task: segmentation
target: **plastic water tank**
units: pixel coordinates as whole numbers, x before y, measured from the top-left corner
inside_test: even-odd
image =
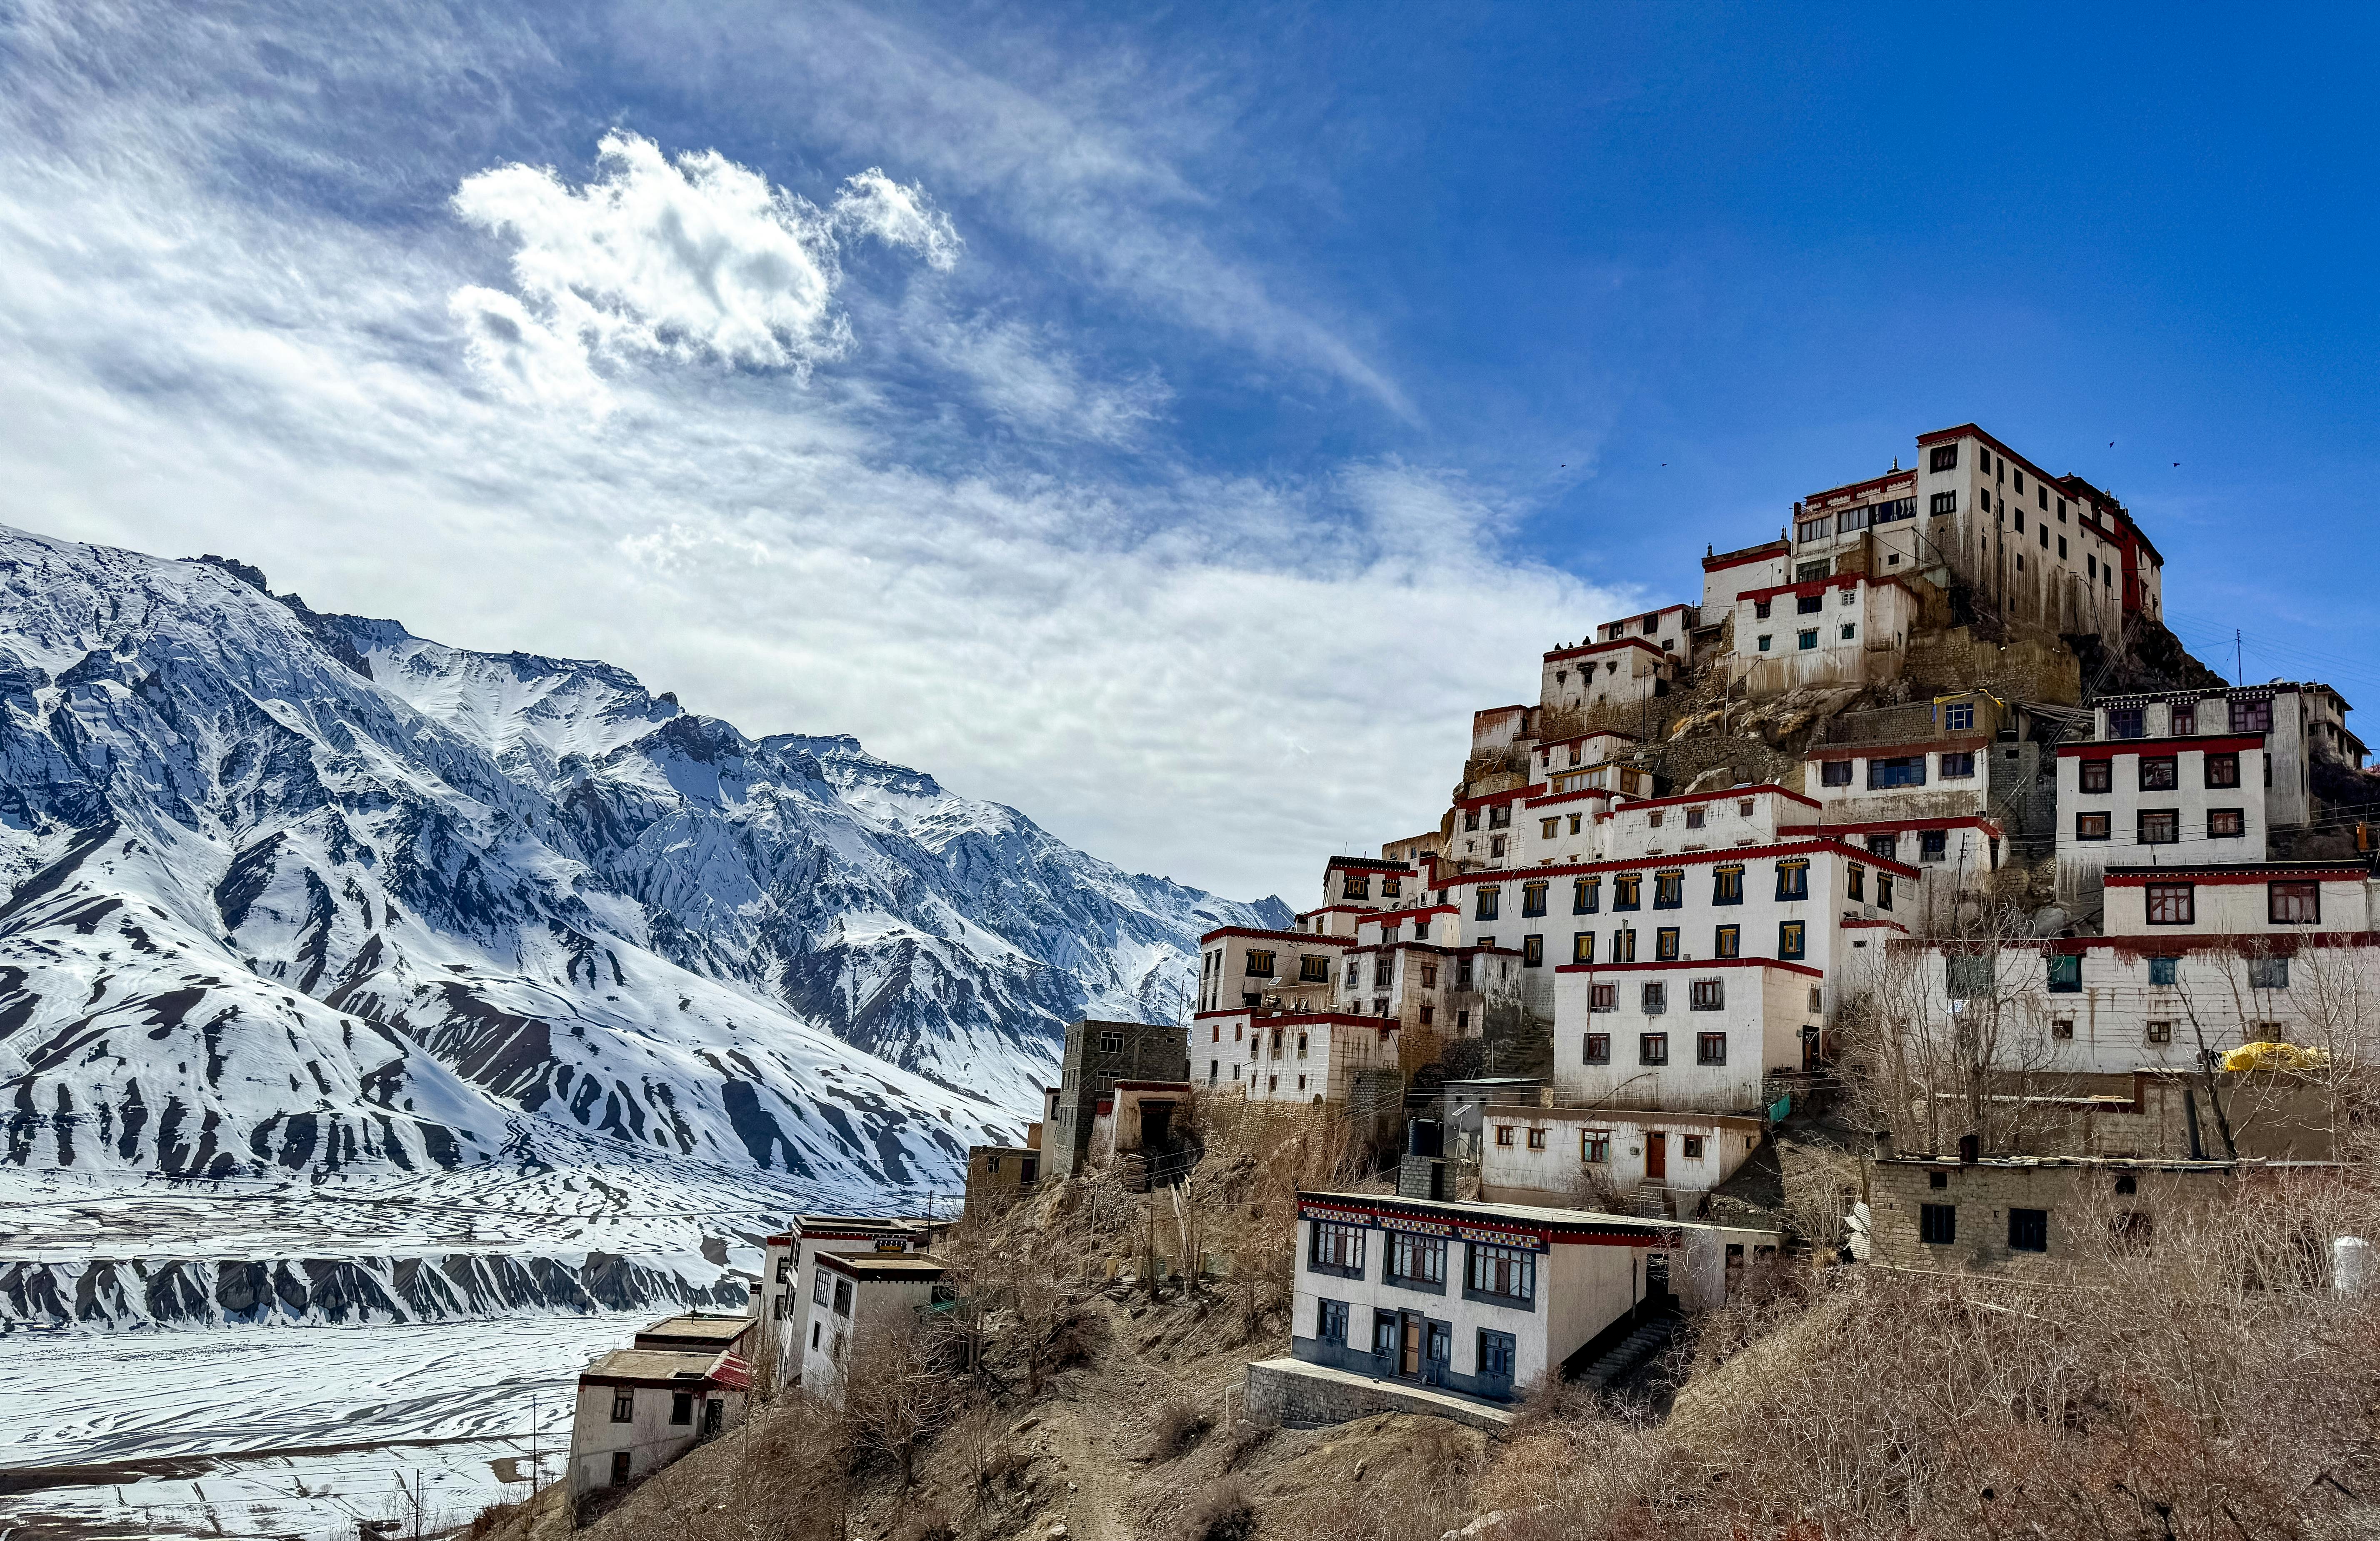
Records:
[[[2371,1243],[2360,1237],[2342,1236],[2334,1239],[2332,1245],[2334,1288],[2342,1292],[2355,1292],[2368,1289],[2373,1285],[2374,1265],[2374,1249]]]

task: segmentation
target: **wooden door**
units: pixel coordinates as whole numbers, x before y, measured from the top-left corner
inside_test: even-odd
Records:
[[[1420,1373],[1423,1338],[1423,1319],[1408,1313],[1402,1318],[1402,1334],[1400,1374],[1408,1377],[1418,1377]]]
[[[1657,1182],[1666,1180],[1666,1135],[1662,1133],[1655,1132],[1646,1135],[1646,1180]]]

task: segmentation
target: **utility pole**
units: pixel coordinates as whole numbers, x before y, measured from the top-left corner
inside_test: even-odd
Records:
[[[530,1433],[531,1453],[531,1470],[528,1481],[531,1499],[535,1497],[540,1474],[538,1450],[538,1399],[532,1397],[532,1422]]]
[[[2242,635],[2239,628],[2235,628],[2235,686],[2244,685],[2243,651]]]

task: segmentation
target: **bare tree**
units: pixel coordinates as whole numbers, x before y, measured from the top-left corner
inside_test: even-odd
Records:
[[[953,1348],[937,1315],[898,1313],[857,1327],[848,1344],[836,1388],[854,1447],[861,1453],[885,1457],[897,1464],[904,1486],[913,1484],[916,1451],[955,1415],[963,1401],[963,1383],[956,1374]]]

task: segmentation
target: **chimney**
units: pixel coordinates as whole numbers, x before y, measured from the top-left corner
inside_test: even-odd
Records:
[[[1958,1143],[1959,1159],[1961,1165],[1974,1164],[1979,1159],[1979,1136],[1971,1133],[1961,1136]]]
[[[1892,1134],[1888,1130],[1878,1130],[1875,1135],[1875,1155],[1877,1159],[1890,1159],[1894,1155],[1894,1141]]]

